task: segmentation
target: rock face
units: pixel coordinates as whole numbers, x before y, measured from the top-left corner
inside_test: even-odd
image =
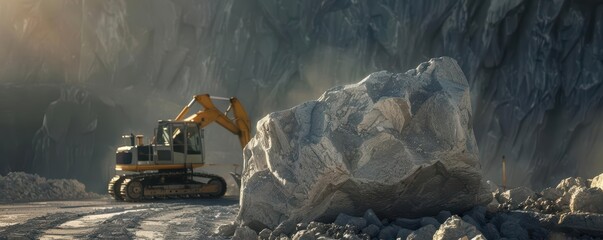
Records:
[[[412,217],[434,215],[443,210],[460,212],[491,201],[491,194],[481,177],[478,151],[472,131],[470,93],[465,77],[454,60],[446,57],[430,60],[403,74],[384,72],[373,73],[357,84],[335,87],[324,93],[318,100],[305,103],[287,110],[270,114],[258,122],[257,133],[244,150],[245,164],[242,182],[241,209],[238,217],[241,222],[259,231],[266,226],[271,228],[288,219],[305,222],[317,219],[334,220],[339,213],[358,215],[371,207],[378,216],[392,218],[400,216]]]
[[[26,118],[3,118],[0,130],[12,136],[0,139],[0,151],[3,156],[0,171],[28,170],[23,152],[30,149],[33,135],[42,124],[41,116],[53,97],[43,102],[30,96],[44,96],[42,90],[32,91],[32,86],[75,84],[95,88],[102,97],[119,100],[117,105],[150,97],[174,105],[158,116],[174,115],[193,93],[209,92],[215,95],[238,96],[249,109],[253,118],[314,98],[331,86],[350,83],[372,72],[383,70],[402,72],[434,56],[451,56],[458,60],[471,86],[475,135],[486,172],[494,181],[500,178],[500,155],[507,155],[508,162],[509,186],[548,185],[570,176],[590,176],[603,171],[603,162],[597,160],[603,150],[594,146],[603,141],[601,104],[603,64],[603,7],[600,1],[540,0],[434,0],[410,1],[338,0],[287,1],[283,0],[244,1],[238,0],[113,0],[109,1],[33,0],[0,1],[0,83],[15,83],[26,86],[25,90],[12,88],[20,102],[32,103],[27,107],[0,102],[0,111],[5,116],[25,112],[29,115],[27,128],[15,130]],[[127,107],[125,117],[149,119],[151,130],[158,117],[140,115],[158,111],[156,103]],[[108,141],[95,141],[96,145],[113,150]],[[34,133],[24,134],[30,127]],[[118,99],[130,95],[133,99]],[[225,143],[207,149],[217,149]]]

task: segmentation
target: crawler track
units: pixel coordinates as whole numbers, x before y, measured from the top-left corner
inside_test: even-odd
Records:
[[[126,175],[117,175],[108,183],[108,193],[114,200],[131,202],[159,198],[220,198],[225,194],[227,186],[223,178],[217,175],[202,173],[170,172],[161,172],[157,173],[146,173]]]

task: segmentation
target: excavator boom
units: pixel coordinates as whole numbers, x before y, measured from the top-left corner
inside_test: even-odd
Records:
[[[231,98],[213,97],[208,94],[201,95],[195,95],[189,104],[183,108],[176,118],[175,121],[193,122],[198,124],[201,129],[214,122],[215,122],[237,136],[243,149],[250,140],[250,125],[248,116],[242,105],[238,99],[234,97]],[[219,100],[227,100],[231,102],[227,112],[223,113],[214,105],[212,99]],[[185,118],[192,106],[196,102],[202,106],[201,110],[194,114]],[[234,119],[227,118],[228,111],[233,111]]]

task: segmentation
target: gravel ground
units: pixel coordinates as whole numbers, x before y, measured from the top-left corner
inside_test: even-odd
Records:
[[[232,222],[235,218],[238,211],[238,198],[233,197],[218,199],[180,200],[166,200],[155,203],[129,203],[117,202],[104,198],[82,201],[63,201],[37,202],[10,204],[0,204],[0,239],[224,239],[219,236],[213,236],[213,232],[220,225]]]

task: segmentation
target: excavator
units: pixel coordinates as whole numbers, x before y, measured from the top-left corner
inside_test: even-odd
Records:
[[[225,194],[227,185],[224,179],[218,175],[193,171],[196,169],[220,164],[205,164],[204,128],[210,124],[216,123],[238,137],[242,148],[250,141],[250,123],[247,113],[237,98],[228,98],[211,96],[208,94],[194,95],[192,100],[180,112],[174,120],[159,120],[153,139],[148,145],[143,145],[144,136],[131,134],[123,136],[130,139],[128,146],[122,146],[117,149],[115,170],[134,173],[117,175],[111,179],[108,185],[108,193],[114,199],[120,201],[140,201],[145,199],[162,198],[220,198]],[[213,101],[227,101],[231,104],[225,112],[220,111],[215,105]],[[187,114],[196,102],[201,106],[201,110],[189,116]],[[231,173],[239,184],[236,174]],[[228,116],[232,112],[232,119]]]

